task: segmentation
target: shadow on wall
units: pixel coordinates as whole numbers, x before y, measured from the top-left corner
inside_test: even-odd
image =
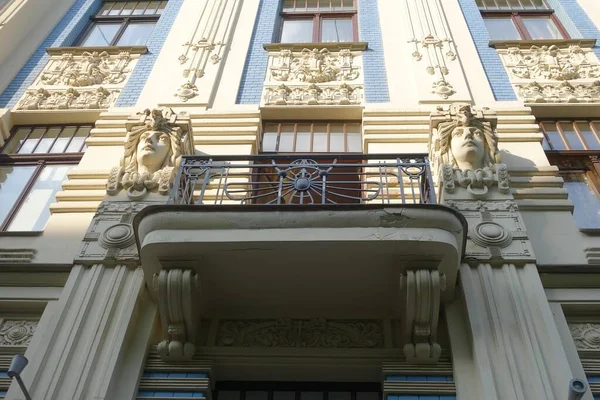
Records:
[[[513,167],[534,167],[537,165],[532,160],[515,155],[506,150],[500,150],[500,156],[501,162],[508,165],[509,171]]]

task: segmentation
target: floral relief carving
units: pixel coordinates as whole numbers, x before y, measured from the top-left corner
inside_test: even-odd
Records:
[[[115,89],[108,90],[103,87],[97,87],[99,88],[82,90],[81,89],[69,88],[65,90],[51,91],[42,88],[26,91],[24,96],[17,105],[17,109],[24,110],[44,110],[77,109],[103,109],[108,108],[117,100],[121,90]]]
[[[570,324],[569,327],[574,341],[578,350],[600,350],[600,324],[590,323],[583,323],[579,324]]]
[[[313,348],[382,348],[384,343],[384,336],[382,322],[375,320],[337,320],[315,319],[265,319],[263,320],[223,320],[220,324],[217,339],[217,346],[244,347],[290,347]]]
[[[119,84],[125,81],[131,70],[130,66],[132,58],[130,53],[125,51],[111,56],[107,51],[99,52],[83,52],[79,57],[70,52],[63,53],[58,59],[52,59],[40,77],[40,83],[51,86],[58,85],[64,85],[74,87],[78,87],[113,84]]]
[[[39,321],[23,320],[4,320],[0,319],[0,346],[28,346],[37,327]]]
[[[345,83],[336,87],[326,86],[321,87],[315,84],[312,84],[306,87],[290,87],[284,84],[278,86],[265,89],[264,101],[266,105],[347,105],[360,104],[363,98],[361,86],[353,87]]]
[[[541,84],[535,81],[530,83],[516,85],[519,95],[525,102],[536,103],[583,103],[600,102],[600,79],[590,83],[583,83],[579,84],[567,81],[564,81],[558,84],[552,83]]]
[[[561,49],[555,45],[538,47],[534,45],[529,49],[525,51],[518,47],[511,47],[507,49],[505,59],[506,65],[512,75],[518,78],[526,79],[565,80],[597,78],[600,77],[600,64],[595,60],[588,59],[588,54],[594,54],[589,51],[585,51],[580,46],[572,45],[565,49]]]
[[[357,79],[359,76],[359,67],[353,64],[354,54],[348,49],[343,49],[333,55],[327,48],[319,49],[316,48],[312,49],[303,49],[300,54],[296,54],[289,49],[282,49],[278,55],[274,59],[273,65],[270,68],[271,75],[274,80],[280,81],[319,83],[337,81],[348,81]]]

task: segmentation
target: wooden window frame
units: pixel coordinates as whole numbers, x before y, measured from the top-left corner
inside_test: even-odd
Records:
[[[281,43],[281,37],[283,33],[284,20],[312,20],[312,43],[322,43],[321,39],[322,31],[321,27],[323,19],[348,18],[352,20],[353,40],[356,43],[359,39],[357,13],[357,0],[353,0],[353,10],[327,11],[281,11],[279,20],[278,33],[279,42]]]
[[[16,234],[20,231],[7,231],[35,183],[46,166],[70,164],[77,165],[81,160],[84,154],[85,140],[78,152],[68,153],[34,153],[44,136],[51,128],[72,126],[81,127],[93,127],[93,124],[71,124],[69,125],[37,125],[17,126],[13,127],[11,136],[0,150],[0,167],[11,166],[19,167],[22,166],[36,166],[24,187],[7,214],[5,219],[0,225],[0,233]],[[38,142],[30,154],[17,154],[31,133],[37,128],[46,128],[45,132],[38,140]],[[2,153],[11,143],[18,129],[25,128],[31,128],[29,133],[25,136],[22,143],[16,148],[14,154],[6,154]],[[79,129],[75,129],[65,148],[66,150]],[[48,149],[50,150],[60,135],[60,131]]]
[[[522,40],[539,40],[537,39],[533,39],[527,29],[525,24],[522,19],[522,17],[527,17],[548,18],[552,21],[563,37],[555,40],[570,39],[570,35],[556,16],[554,10],[550,9],[540,9],[538,10],[530,10],[508,11],[502,10],[498,11],[492,10],[481,10],[481,13],[484,19],[499,18],[510,18]],[[496,39],[492,38],[490,39],[494,40]]]
[[[259,149],[258,154],[288,154],[292,155],[297,154],[310,154],[312,153],[321,155],[332,154],[339,154],[330,150],[331,146],[331,125],[343,125],[344,143],[344,149],[343,154],[363,154],[364,152],[362,141],[362,123],[358,121],[301,121],[289,120],[291,121],[264,121],[262,132],[258,139],[257,148]],[[348,151],[348,131],[347,124],[355,124],[360,126],[361,140],[361,151],[357,152],[353,151]],[[327,125],[327,151],[319,152],[314,151],[314,125]],[[298,125],[307,125],[310,124],[310,149],[305,152],[296,152],[298,129]],[[277,138],[275,147],[275,151],[263,151],[262,146],[265,129],[265,125],[274,125],[277,124]],[[279,151],[280,142],[282,130],[282,125],[294,125],[293,151]]]
[[[117,31],[109,46],[116,46],[125,31],[131,22],[152,22],[157,23],[159,20],[162,14],[158,13],[146,15],[128,15],[124,16],[114,15],[99,15],[103,8],[101,6],[97,13],[90,17],[90,21],[82,32],[79,34],[74,42],[73,46],[82,46],[81,44],[88,34],[96,25],[104,23],[121,23],[121,25]],[[107,0],[106,2],[123,3],[136,3],[144,0]],[[152,0],[147,0],[149,5]],[[105,3],[103,0],[102,6]]]
[[[546,152],[550,152],[564,154],[586,154],[589,152],[598,153],[600,156],[600,150],[596,150],[590,149],[588,144],[578,125],[581,123],[589,124],[590,127],[597,140],[600,142],[600,132],[596,125],[600,125],[600,120],[593,119],[583,120],[579,119],[573,120],[566,120],[561,119],[557,120],[543,120],[538,123],[544,135],[546,141],[550,147],[550,150],[546,150]],[[574,130],[586,150],[572,150],[571,145],[567,139],[561,124],[570,124],[573,126]],[[545,125],[550,123],[554,123],[556,130],[565,144],[566,150],[555,150],[555,149],[549,136]]]

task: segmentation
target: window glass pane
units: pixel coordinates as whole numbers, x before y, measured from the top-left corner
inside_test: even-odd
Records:
[[[543,126],[545,130],[548,139],[553,150],[566,150],[567,148],[554,123],[544,123]]]
[[[332,4],[332,10],[335,11],[354,10],[354,0],[331,0]]]
[[[552,150],[552,149],[549,144],[546,138],[546,135],[543,135],[542,141],[542,145],[544,150]]]
[[[572,123],[560,123],[560,126],[568,143],[572,150],[586,150],[582,143],[573,126]]]
[[[298,124],[296,140],[296,152],[310,152],[311,132],[311,124]]]
[[[38,143],[41,136],[45,133],[46,129],[44,128],[35,128],[21,147],[18,152],[18,154],[31,154],[34,150]]]
[[[113,39],[120,27],[122,23],[98,23],[94,24],[80,44],[80,46],[110,46]]]
[[[322,32],[321,42],[353,42],[353,28],[352,19],[348,18],[332,19],[327,18],[322,20]]]
[[[133,15],[142,15],[147,7],[148,7],[149,2],[147,1],[140,1],[137,5],[134,10]]]
[[[61,127],[53,127],[48,129],[38,145],[34,153],[50,153],[50,148],[61,131]]]
[[[67,130],[62,130],[51,149],[49,152],[52,153],[62,153],[65,151],[71,137],[72,132],[71,132]]]
[[[579,131],[583,137],[590,151],[591,150],[600,150],[600,143],[597,137],[593,131],[590,123],[576,123],[577,127]]]
[[[163,12],[167,5],[167,1],[161,1],[160,5],[157,11],[157,14],[161,14]]]
[[[68,126],[63,129],[68,135],[72,135],[76,131],[77,131],[75,135],[69,144],[65,152],[68,153],[74,153],[82,151],[82,146],[84,146],[85,140],[89,134],[90,128],[88,127],[83,127],[78,129],[74,126]]]
[[[295,392],[291,391],[274,391],[273,396],[273,400],[295,400]]]
[[[328,395],[328,400],[351,400],[351,392],[329,392]]]
[[[513,40],[520,39],[520,36],[514,24],[510,18],[484,18],[485,23],[489,33],[491,40]]]
[[[327,126],[326,124],[314,124],[313,127],[314,131],[313,138],[313,152],[328,152],[328,142],[327,144],[328,139]]]
[[[312,36],[312,32],[313,24],[312,19],[288,19],[283,21],[283,25],[282,29],[281,40],[282,43],[305,43],[313,41]]]
[[[362,146],[361,125],[359,124],[347,124],[346,127],[347,132],[348,152],[362,152]]]
[[[246,391],[246,393],[245,400],[268,400],[268,392],[266,391]]]
[[[549,7],[545,4],[544,0],[531,0],[532,3],[534,8],[539,9],[549,9]]]
[[[135,0],[130,2],[126,2],[121,12],[121,15],[131,15],[136,4]]]
[[[108,15],[110,11],[110,10],[114,4],[113,2],[105,2],[101,9],[99,10],[98,15]]]
[[[379,400],[379,394],[376,392],[358,392],[356,398],[356,400]]]
[[[285,11],[290,12],[294,11],[294,8],[295,0],[284,0],[283,3],[282,7],[282,11],[287,12]]]
[[[4,148],[2,152],[4,154],[14,154],[25,139],[27,135],[31,130],[31,128],[19,128],[12,136],[9,142]]]
[[[75,166],[71,165],[47,165],[43,170],[19,209],[8,229],[10,231],[39,231],[43,230],[50,215],[49,205],[55,202],[55,196],[57,192],[61,190],[62,183],[67,177],[67,173]]]
[[[122,34],[117,43],[117,45],[144,45],[147,41],[153,30],[156,22],[130,22],[127,26],[124,33]]]
[[[240,392],[238,391],[225,391],[221,390],[219,391],[218,392],[218,399],[221,400],[239,400],[241,399]]]
[[[320,8],[318,5],[318,0],[306,0],[306,11],[318,11],[319,9],[323,11],[329,11],[329,7],[328,0],[321,0],[321,2],[322,6]]]
[[[151,1],[149,4],[149,5],[145,12],[146,15],[152,15],[156,13],[160,5],[160,1]]]
[[[323,400],[323,393],[321,392],[301,392],[301,400]]]
[[[563,36],[558,29],[552,20],[548,17],[522,17],[522,20],[526,28],[532,39],[558,39],[563,38]]]
[[[345,140],[343,128],[343,124],[330,124],[330,152],[345,152]]]
[[[2,199],[0,202],[0,224],[4,223],[5,219],[19,196],[25,187],[28,181],[32,175],[36,167],[34,166],[0,166],[0,198]]]
[[[281,131],[278,152],[292,152],[294,144],[294,124],[281,124]]]
[[[562,175],[565,180],[564,186],[567,190],[569,195],[569,199],[574,203],[574,210],[573,214],[578,227],[582,229],[600,228],[600,198],[598,197],[584,173],[570,173]]]
[[[265,132],[263,135],[262,147],[262,151],[265,152],[272,152],[276,151],[277,139],[277,132]]]
[[[496,0],[497,6],[496,8],[502,10],[510,10],[515,4],[516,2],[516,9],[521,8],[517,1],[513,0]]]
[[[109,15],[119,15],[125,3],[121,2],[116,2],[114,6],[112,8],[109,13]]]

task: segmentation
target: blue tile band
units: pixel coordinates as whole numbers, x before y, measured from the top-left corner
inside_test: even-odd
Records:
[[[378,103],[389,102],[389,95],[383,45],[377,0],[358,0],[358,17],[360,41],[368,42],[368,49],[363,52],[363,74],[365,85],[365,99],[367,103]]]

